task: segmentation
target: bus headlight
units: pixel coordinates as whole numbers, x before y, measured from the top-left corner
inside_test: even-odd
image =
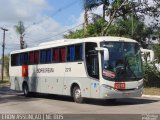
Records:
[[[102,87],[112,90],[113,90],[113,87],[103,84],[102,83]]]

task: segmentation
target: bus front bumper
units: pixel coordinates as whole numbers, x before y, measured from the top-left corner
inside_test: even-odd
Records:
[[[105,99],[109,99],[124,98],[128,98],[137,97],[141,97],[143,93],[143,87],[135,89],[130,89],[126,90],[128,89],[124,90],[119,90],[112,88],[101,86],[101,98]]]

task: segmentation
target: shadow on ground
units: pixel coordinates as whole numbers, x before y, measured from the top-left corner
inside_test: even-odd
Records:
[[[129,105],[144,104],[148,104],[156,102],[159,102],[160,100],[153,99],[147,98],[149,99],[145,98],[127,98],[123,99],[117,99],[116,101],[108,100],[92,99],[85,99],[83,104],[97,105],[104,106],[114,106]],[[63,96],[58,95],[46,94],[34,94],[34,97],[37,98],[51,99],[56,100],[68,102],[74,102],[72,98],[73,97]]]
[[[11,102],[24,102],[22,101],[26,102],[31,101],[36,101],[37,99],[30,97],[27,98],[23,96],[23,93],[21,92],[10,90],[8,86],[1,86],[0,89],[0,104]]]
[[[33,94],[29,97],[24,97],[22,92],[18,92],[10,90],[9,87],[5,86],[6,87],[0,87],[0,104],[10,102],[20,102],[25,101],[23,102],[35,101],[43,99],[57,100],[60,101],[69,102],[73,102],[73,101],[72,97],[56,95],[48,94],[35,94],[35,93]],[[129,105],[144,104],[148,104],[160,101],[160,100],[153,99],[149,98],[128,98],[124,99],[117,99],[116,101],[108,100],[89,99],[85,99],[84,103],[83,104],[95,105],[104,106],[120,106]]]

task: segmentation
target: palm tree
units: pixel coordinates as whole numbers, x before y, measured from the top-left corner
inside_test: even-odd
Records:
[[[106,14],[105,14],[107,9],[108,9],[109,4],[110,4],[109,0],[83,0],[84,8],[85,13],[84,14],[84,32],[86,32],[86,28],[88,25],[88,11],[90,11],[96,8],[101,5],[103,5],[103,16],[102,17],[104,21],[105,19]]]
[[[86,32],[86,29],[88,25],[88,11],[93,10],[91,9],[95,8],[96,2],[96,0],[83,0],[84,10],[84,32]]]
[[[24,49],[24,40],[23,39],[25,34],[23,33],[25,33],[25,29],[24,25],[22,21],[19,21],[17,26],[16,24],[15,27],[16,31],[20,36],[20,49]]]
[[[110,3],[109,0],[84,0],[84,9],[90,11],[88,10],[92,10],[98,7],[98,6],[103,5],[103,15],[102,17],[105,21],[105,13],[107,9],[107,7],[108,7]]]

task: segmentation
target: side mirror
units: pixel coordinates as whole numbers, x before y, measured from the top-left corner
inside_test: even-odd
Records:
[[[109,59],[109,52],[107,48],[100,47],[96,47],[95,50],[99,51],[103,51],[104,61],[108,61]]]

